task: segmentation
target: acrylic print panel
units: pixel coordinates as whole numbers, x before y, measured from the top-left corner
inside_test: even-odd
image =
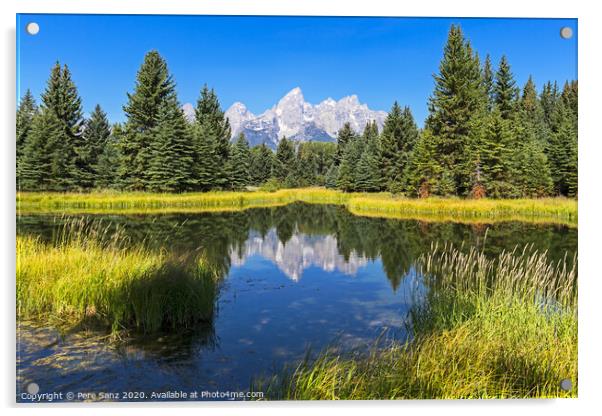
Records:
[[[548,398],[577,397],[577,19],[525,19],[47,15],[17,15],[18,108],[17,115],[17,402],[221,400]]]

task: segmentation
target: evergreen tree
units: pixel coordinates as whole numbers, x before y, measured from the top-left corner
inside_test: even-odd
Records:
[[[127,118],[120,146],[121,163],[118,175],[122,186],[126,189],[133,190],[143,190],[147,188],[149,181],[148,174],[151,158],[151,146],[153,139],[153,131],[157,125],[160,107],[168,100],[176,100],[175,84],[168,70],[167,64],[157,51],[150,51],[145,55],[144,60],[137,74],[135,87],[133,93],[128,93],[128,102],[123,108]]]
[[[512,157],[514,150],[512,146],[513,142],[513,137],[510,122],[504,119],[500,110],[496,107],[489,117],[485,129],[485,134],[481,136],[481,141],[476,145],[476,149],[479,164],[478,168],[482,175],[481,182],[485,189],[486,195],[496,198],[510,197],[515,196],[516,192],[512,184],[513,172],[512,167]]]
[[[83,121],[81,101],[67,65],[62,66],[57,62],[51,71],[46,88],[42,96],[42,107],[53,113],[62,125],[62,137],[55,137],[52,130],[52,139],[48,142],[54,144],[46,150],[51,153],[52,165],[52,171],[49,179],[50,187],[57,191],[64,191],[79,188],[83,169],[83,163],[79,156],[82,146],[81,130]],[[47,126],[54,131],[54,121]],[[46,122],[51,120],[45,117]]]
[[[251,154],[248,143],[243,133],[241,133],[232,147],[232,152],[230,161],[231,165],[230,184],[230,188],[236,190],[244,189],[250,182],[250,170]]]
[[[564,100],[559,100],[555,108],[553,119],[553,131],[551,135],[548,150],[548,155],[552,177],[554,184],[554,189],[557,194],[573,196],[577,195],[577,155],[578,151],[577,138],[577,123],[575,115]]]
[[[401,192],[405,187],[408,164],[410,157],[418,136],[418,130],[410,109],[406,106],[402,111],[397,102],[395,102],[384,123],[380,146],[380,161],[385,189],[391,192]]]
[[[416,195],[420,197],[427,197],[436,192],[440,189],[439,183],[442,167],[438,164],[436,156],[438,148],[435,137],[430,130],[426,129],[420,134],[412,155],[408,177],[408,190],[412,195]]]
[[[188,124],[177,100],[173,95],[162,102],[159,111],[156,124],[151,133],[152,137],[149,169],[147,173],[148,181],[147,186],[149,190],[160,192],[180,192],[192,189],[196,183],[193,173],[193,166],[195,152]]]
[[[540,97],[540,101],[543,113],[544,120],[546,124],[551,131],[552,128],[552,120],[555,109],[556,104],[559,98],[558,89],[556,82],[555,81],[553,85],[551,82],[547,82],[544,86],[541,93]]]
[[[81,144],[77,152],[77,159],[79,160],[80,168],[78,175],[78,186],[82,188],[92,188],[98,173],[97,168],[98,160],[105,147],[110,134],[110,125],[105,113],[99,105],[97,105],[85,124],[81,139]]]
[[[34,116],[38,113],[37,105],[31,91],[27,89],[19,104],[16,115],[16,155],[17,173],[19,170],[19,164],[27,138],[30,132]]]
[[[380,191],[382,180],[380,168],[380,158],[378,129],[375,121],[367,125],[364,131],[363,137],[364,145],[364,149],[360,156],[355,177],[356,187],[357,191],[371,192]]]
[[[216,153],[216,139],[214,130],[206,123],[197,123],[193,126],[194,150],[193,177],[196,183],[196,188],[201,191],[207,191],[216,188],[216,177],[220,170],[218,164],[219,159]]]
[[[23,153],[17,174],[19,179],[19,189],[25,191],[59,191],[64,190],[62,180],[66,175],[65,170],[67,166],[64,159],[65,155],[65,136],[64,125],[54,112],[43,106],[39,114],[34,116],[29,134],[23,149]]]
[[[473,53],[469,43],[465,39],[459,26],[452,25],[449,33],[442,60],[439,66],[439,74],[435,75],[435,90],[429,100],[429,114],[425,126],[434,137],[433,143],[437,146],[433,157],[442,170],[441,178],[443,182],[439,185],[439,189],[447,193],[450,188],[456,193],[463,194],[467,192],[466,186],[469,174],[467,170],[469,136],[475,114],[480,114],[485,105],[484,94],[481,72],[477,58]]]
[[[337,187],[337,179],[339,175],[339,167],[333,162],[329,168],[326,174],[325,181],[325,186],[326,188],[333,189]]]
[[[281,181],[285,180],[293,170],[296,157],[293,143],[284,136],[283,136],[278,145],[276,152],[273,170],[273,176]]]
[[[487,107],[490,112],[493,106],[494,98],[494,75],[490,56],[487,54],[483,67],[482,72],[483,85],[484,91],[487,97],[487,101],[488,103]]]
[[[513,115],[515,110],[516,96],[516,84],[509,64],[505,55],[503,55],[500,61],[498,69],[495,78],[495,83],[493,88],[494,94],[494,101],[496,106],[499,110],[502,118],[506,120],[511,118]]]
[[[338,132],[337,137],[337,146],[335,156],[335,165],[338,166],[341,164],[343,157],[347,144],[355,138],[356,134],[354,130],[351,127],[350,123],[346,122],[343,126]]]
[[[251,150],[251,157],[250,168],[251,184],[258,185],[265,183],[271,176],[274,156],[272,151],[268,148],[266,144],[262,143],[261,145],[253,147]]]
[[[230,146],[231,130],[230,125],[228,120],[221,109],[219,101],[214,90],[210,89],[205,84],[196,103],[195,114],[196,123],[204,130],[212,136],[215,149],[212,153],[215,157],[214,165],[216,169],[213,185],[218,188],[225,189],[230,182],[230,174],[229,169],[231,166],[229,160],[231,145]]]
[[[349,192],[358,190],[358,170],[357,168],[365,148],[365,142],[361,136],[354,135],[354,137],[347,143],[339,169],[339,175],[337,179],[337,186],[344,191]]]
[[[94,179],[94,186],[100,189],[113,188],[117,187],[117,183],[118,165],[120,160],[119,149],[119,141],[123,134],[123,129],[120,124],[116,124],[111,128],[111,133],[105,142],[104,147],[98,157],[96,165],[96,175]]]

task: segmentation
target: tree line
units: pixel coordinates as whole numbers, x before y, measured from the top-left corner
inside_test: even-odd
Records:
[[[124,106],[125,122],[111,125],[99,104],[86,120],[83,116],[82,103],[68,67],[57,62],[53,67],[39,106],[29,90],[23,95],[17,111],[17,178],[19,191],[83,191],[109,188],[132,191],[177,192],[244,189],[250,186],[263,186],[267,189],[318,185],[349,191],[375,192],[385,191],[423,197],[430,195],[480,197],[537,197],[553,195],[577,196],[577,81],[567,82],[561,90],[556,83],[547,82],[539,94],[531,76],[522,88],[518,88],[507,59],[503,55],[495,71],[488,54],[482,64],[458,25],[451,26],[438,71],[434,76],[435,88],[429,99],[429,113],[423,129],[419,129],[409,108],[394,103],[380,132],[375,122],[369,122],[360,135],[346,123],[337,134],[336,143],[312,142],[297,143],[282,137],[275,152],[264,144],[251,148],[243,134],[231,141],[231,129],[214,90],[204,86],[196,103],[194,120],[187,120],[178,101],[174,81],[165,61],[156,50],[147,53],[136,77],[136,83]]]

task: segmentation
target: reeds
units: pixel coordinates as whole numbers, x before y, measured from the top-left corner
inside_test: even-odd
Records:
[[[335,351],[325,351],[315,360],[306,360],[292,371],[285,372],[253,386],[266,392],[269,399],[391,399],[577,397],[577,310],[576,269],[565,260],[554,265],[548,263],[546,254],[528,250],[503,253],[492,260],[473,249],[467,252],[449,247],[434,247],[430,253],[422,257],[419,265],[425,277],[426,295],[417,294],[417,305],[412,311],[413,339],[405,343],[392,343],[384,348],[373,347],[368,355],[341,355]],[[560,389],[562,379],[571,379],[575,387],[569,393]]]
[[[17,207],[19,213],[95,213],[192,213],[212,211],[240,210],[250,208],[275,206],[298,202],[346,205],[353,214],[361,215],[407,219],[472,222],[519,221],[558,223],[577,226],[577,200],[562,198],[526,199],[509,200],[442,198],[412,199],[397,197],[387,193],[376,193],[370,194],[348,193],[321,188],[303,188],[301,189],[285,189],[272,192],[257,191],[245,192],[220,192],[168,194],[104,192],[86,193],[17,193]]]
[[[151,251],[141,246],[131,247],[116,234],[107,234],[107,228],[96,226],[89,227],[82,223],[65,225],[66,231],[59,234],[52,243],[43,243],[39,239],[27,236],[17,236],[17,313],[20,319],[37,319],[69,327],[81,324],[93,324],[111,328],[114,333],[123,330],[151,332],[163,329],[181,329],[212,320],[218,280],[217,273],[201,258],[176,258],[164,251]]]

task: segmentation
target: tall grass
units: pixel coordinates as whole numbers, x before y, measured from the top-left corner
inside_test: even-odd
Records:
[[[35,237],[17,236],[17,312],[19,317],[25,319],[40,319],[68,326],[91,323],[109,327],[115,332],[127,329],[145,332],[190,327],[200,322],[210,322],[212,318],[217,287],[217,273],[201,258],[176,258],[164,251],[154,252],[140,246],[128,247],[119,237],[111,236],[100,238],[103,230],[98,227],[88,231],[69,223],[66,232],[60,234],[53,243],[44,243]]]
[[[471,200],[455,198],[439,198],[417,199],[400,198],[387,193],[366,194],[348,193],[320,188],[304,188],[300,189],[285,189],[274,192],[257,191],[247,192],[221,192],[166,194],[105,192],[83,193],[17,193],[17,208],[20,213],[91,213],[99,214],[120,213],[191,213],[213,211],[240,210],[247,208],[277,206],[297,202],[346,205],[353,214],[410,219],[440,220],[469,222],[520,221],[550,222],[572,225],[577,225],[577,200],[562,198],[501,200]]]
[[[385,348],[373,348],[369,354],[360,356],[341,355],[334,351],[326,351],[315,360],[306,360],[292,371],[285,372],[255,386],[265,391],[269,399],[389,399],[577,397],[577,310],[576,269],[565,261],[552,265],[548,264],[546,254],[529,251],[504,253],[491,260],[473,249],[467,253],[450,247],[434,247],[431,252],[421,258],[420,265],[428,288],[426,298],[412,309],[413,339],[405,343],[393,343]],[[576,387],[568,393],[560,389],[560,381],[569,378]]]

